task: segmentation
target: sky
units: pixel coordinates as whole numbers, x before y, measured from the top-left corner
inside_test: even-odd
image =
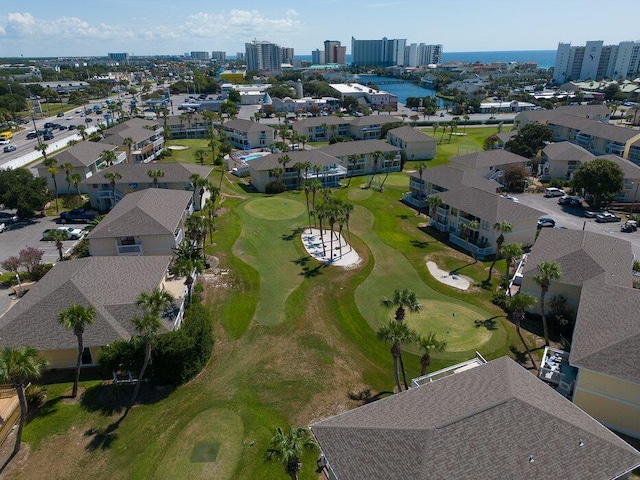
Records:
[[[408,43],[442,44],[445,52],[511,51],[516,50],[556,50],[558,42],[570,42],[574,45],[582,45],[588,40],[602,40],[608,45],[627,40],[638,40],[637,22],[640,16],[629,1],[609,0],[604,8],[601,0],[537,0],[529,2],[508,0],[243,0],[108,0],[2,0],[0,19],[0,57],[106,56],[108,52],[126,52],[133,55],[180,54],[192,51],[223,51],[232,56],[245,50],[244,44],[253,40],[267,41],[295,49],[295,55],[310,55],[312,50],[323,47],[324,40],[340,40],[350,54],[352,36],[358,39],[406,38]],[[635,20],[624,16],[627,11]]]

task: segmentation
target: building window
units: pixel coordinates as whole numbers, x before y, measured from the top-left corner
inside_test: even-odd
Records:
[[[129,237],[121,237],[120,239],[120,243],[122,246],[129,245],[135,245],[135,238],[131,236],[127,236]]]
[[[455,217],[456,216],[458,215],[458,209],[455,207],[451,207],[451,215]]]

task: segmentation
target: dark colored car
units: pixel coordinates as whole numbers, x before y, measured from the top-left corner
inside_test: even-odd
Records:
[[[60,222],[64,224],[65,223],[80,222],[88,222],[95,219],[98,215],[98,212],[90,210],[86,210],[83,208],[77,208],[79,209],[74,209],[67,212],[62,212],[60,215]]]
[[[54,137],[55,136],[51,133],[47,132],[43,134],[43,140],[52,140]]]
[[[60,117],[64,117],[64,113],[62,112],[60,112],[55,116]]]
[[[15,223],[19,221],[19,217],[17,215],[5,212],[0,212],[0,223]]]
[[[73,125],[69,125],[68,130],[75,130],[77,127],[76,126],[72,124]]]
[[[89,123],[93,121],[92,120],[91,118],[85,118],[85,123]]]
[[[37,138],[38,135],[37,132],[28,132],[26,136],[27,139],[33,139]]]
[[[11,152],[16,150],[16,147],[13,145],[7,145],[9,146],[5,146],[3,150],[6,153]]]

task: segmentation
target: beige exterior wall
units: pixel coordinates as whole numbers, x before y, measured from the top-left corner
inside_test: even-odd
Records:
[[[545,297],[545,310],[549,312],[549,300],[555,296],[561,295],[567,298],[567,304],[575,315],[577,310],[581,293],[581,287],[576,285],[572,285],[556,281],[552,281]],[[529,311],[537,314],[541,314],[539,301],[540,293],[540,288],[534,280],[532,275],[526,275],[523,279],[521,288],[521,292],[534,296],[538,301]]]
[[[607,426],[615,430],[635,437],[640,439],[640,385],[585,369],[580,368],[574,395],[574,403],[586,412]]]
[[[47,369],[75,368],[77,360],[77,349],[73,348],[74,349],[48,350],[42,350],[41,354],[48,362]],[[97,364],[98,354],[100,347],[90,347],[93,364]]]
[[[435,157],[437,141],[433,140],[429,141],[425,134],[425,141],[415,142],[407,142],[395,136],[392,132],[387,132],[387,140],[390,144],[402,149],[405,153],[408,160],[431,159]]]
[[[250,168],[250,179],[251,183],[259,192],[264,193],[270,177],[268,171],[258,171]]]
[[[165,255],[173,255],[176,244],[175,239],[173,235],[155,235],[151,236],[135,236],[135,244],[141,244],[142,256]],[[103,238],[89,239],[89,248],[92,256],[119,256],[117,245],[120,245],[119,238],[114,237],[112,238]]]
[[[102,211],[106,210],[99,200],[99,191],[111,191],[111,186],[107,183],[92,184],[90,183],[86,185],[90,203],[92,208]],[[136,184],[122,183],[116,184],[116,191],[123,195],[148,188],[153,188],[153,182],[141,182]],[[192,185],[188,180],[183,183],[181,182],[164,183],[159,181],[158,187],[168,189],[192,191]],[[194,194],[194,207],[196,211],[199,210],[199,193]]]

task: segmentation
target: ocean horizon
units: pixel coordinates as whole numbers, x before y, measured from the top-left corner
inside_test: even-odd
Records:
[[[555,65],[556,50],[528,50],[526,51],[497,51],[475,52],[443,52],[443,63],[454,62],[473,63],[478,62],[485,64],[496,62],[533,62],[537,63],[539,68],[543,68],[547,69]],[[294,55],[295,59],[311,61],[312,55]],[[351,56],[349,53],[346,57],[346,62],[350,64]]]

